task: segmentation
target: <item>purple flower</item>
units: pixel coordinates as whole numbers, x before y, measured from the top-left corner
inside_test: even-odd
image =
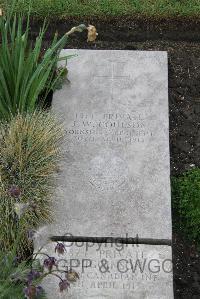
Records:
[[[57,243],[57,244],[55,248],[55,252],[57,252],[60,256],[60,254],[63,255],[65,250],[65,246],[64,243]]]
[[[36,294],[36,287],[32,285],[30,285],[24,289],[24,293],[26,298],[28,299],[32,299],[35,298]]]
[[[28,274],[27,277],[28,284],[31,284],[33,280],[37,279],[41,276],[40,272],[37,271],[32,269]]]
[[[21,192],[20,188],[17,186],[14,185],[10,187],[8,191],[9,195],[13,197],[18,198],[20,196]]]
[[[70,286],[69,282],[66,280],[62,280],[62,282],[61,280],[59,284],[60,292],[64,292],[63,291],[68,289]]]
[[[44,295],[44,289],[40,286],[29,285],[29,286],[24,289],[24,293],[26,298],[29,299],[35,299],[39,298],[43,293]]]
[[[49,272],[52,270],[53,266],[57,266],[57,261],[54,257],[50,257],[46,259],[45,259],[43,264],[45,268],[46,268],[50,271]]]
[[[44,290],[41,286],[37,286],[36,289],[36,297],[38,296],[42,296],[40,295],[44,294]]]

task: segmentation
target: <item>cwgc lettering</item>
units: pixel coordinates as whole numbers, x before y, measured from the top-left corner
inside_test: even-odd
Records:
[[[66,130],[67,139],[70,141],[75,141],[89,143],[87,142],[114,143],[121,143],[125,145],[133,143],[144,143],[147,138],[149,141],[153,133],[147,129],[147,125],[145,122],[145,117],[140,114],[126,114],[126,115],[118,113],[108,113],[100,115],[94,114],[89,115],[84,113],[76,113],[73,121]]]
[[[66,249],[66,253],[61,257],[57,256],[59,267],[64,270],[70,267],[79,273],[80,279],[72,285],[66,296],[71,299],[80,298],[120,298],[153,299],[159,298],[164,299],[173,298],[172,277],[172,270],[171,251],[170,247],[162,246],[153,247],[146,245],[135,246],[131,245],[124,245],[121,249],[116,247],[111,244],[101,244],[100,250],[96,243],[91,247],[83,243],[65,243]],[[52,290],[56,285],[57,277],[51,279],[50,291],[48,293],[51,299]],[[48,254],[53,254],[53,247],[50,243],[45,249]]]

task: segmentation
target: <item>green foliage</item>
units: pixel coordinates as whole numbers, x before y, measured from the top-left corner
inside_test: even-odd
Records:
[[[112,16],[123,15],[131,15],[142,14],[150,16],[169,16],[173,15],[190,16],[200,16],[200,0],[131,0],[52,0],[31,0],[32,6],[32,14],[39,17],[59,17],[61,18],[71,16],[107,16],[114,15]],[[28,11],[30,0],[17,0],[16,11]],[[0,4],[1,3],[5,5],[14,1],[12,0],[0,0]]]
[[[57,34],[55,34],[54,39],[46,51],[43,52],[42,43],[46,29],[45,23],[37,38],[32,48],[29,42],[29,16],[25,25],[23,16],[13,14],[12,9],[10,9],[5,17],[0,17],[0,33],[1,37],[0,50],[0,119],[9,119],[11,115],[15,115],[19,112],[22,113],[26,111],[33,112],[38,104],[38,98],[42,93],[43,97],[40,104],[43,105],[50,90],[53,90],[62,73],[61,71],[58,76],[55,76],[55,71],[60,51],[66,43],[67,39],[67,34],[58,40]],[[67,57],[62,58],[67,60]]]
[[[68,71],[66,67],[58,67],[57,70],[56,69],[58,79],[55,85],[55,89],[59,89],[58,90],[62,88],[62,87],[65,82],[69,82],[67,78]]]
[[[22,229],[24,232],[24,236],[22,236],[22,250],[26,250],[27,243],[26,238],[26,231],[35,227],[52,219],[51,203],[50,199],[54,189],[55,174],[60,156],[60,146],[63,135],[63,129],[50,113],[36,111],[31,114],[18,115],[14,117],[7,123],[2,123],[0,127],[0,200],[0,242],[2,250],[8,250],[18,234],[18,220],[16,216],[16,204],[23,203],[29,204],[33,207],[27,211],[22,224]],[[19,190],[16,193],[15,189]]]
[[[16,240],[13,244],[12,250],[5,252],[0,251],[0,298],[3,299],[22,299],[26,297],[24,292],[26,287],[27,288],[30,284],[38,287],[38,283],[42,281],[42,275],[39,277],[33,276],[31,271],[35,271],[32,273],[42,274],[43,270],[38,260],[28,259],[30,260],[22,260],[16,253],[16,247],[17,243]],[[37,299],[46,299],[44,289],[39,295],[38,293]],[[36,296],[29,298],[36,299]]]
[[[184,233],[187,239],[194,240],[200,245],[200,169],[199,168],[186,172],[183,176],[176,178],[172,178],[172,198],[173,208],[175,216],[174,224]]]
[[[24,285],[21,281],[16,281],[14,278],[20,275],[21,276],[25,272],[27,267],[26,266],[24,262],[16,268],[14,264],[15,255],[12,251],[6,254],[2,252],[0,252],[0,270],[1,268],[0,275],[0,298],[3,299],[20,299],[24,298],[23,289],[24,289]]]
[[[68,269],[68,266],[61,266],[60,262],[64,263],[65,259],[64,258],[58,259],[58,257],[50,256],[45,252],[43,252],[43,246],[36,252],[30,256],[23,259],[22,258],[17,250],[21,235],[20,234],[21,230],[19,228],[19,234],[17,239],[13,242],[11,250],[4,252],[0,251],[0,299],[21,299],[25,298],[30,299],[46,299],[46,292],[40,284],[43,282],[44,278],[54,275],[57,279],[58,287],[58,291],[67,291],[71,285],[78,281],[79,275],[74,269]],[[55,252],[58,255],[63,255],[66,249],[64,243],[57,242],[55,246]],[[21,221],[25,214],[25,212],[19,222],[21,228]]]

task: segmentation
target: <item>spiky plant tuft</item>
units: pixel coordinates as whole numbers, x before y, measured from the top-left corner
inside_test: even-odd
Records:
[[[8,249],[17,235],[17,229],[20,216],[20,210],[27,209],[26,215],[23,219],[23,223],[24,237],[28,228],[33,228],[40,224],[51,220],[52,215],[51,208],[51,195],[54,189],[55,174],[60,156],[60,145],[63,135],[62,125],[59,124],[51,113],[37,111],[31,114],[18,115],[12,118],[10,122],[1,124],[0,129],[0,203],[0,243],[2,248]]]

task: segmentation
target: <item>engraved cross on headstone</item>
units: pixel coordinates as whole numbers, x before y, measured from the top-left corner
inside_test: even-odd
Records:
[[[95,79],[100,79],[100,78],[108,80],[111,84],[110,85],[111,90],[110,95],[111,93],[111,99],[115,98],[114,97],[114,91],[115,83],[120,83],[125,80],[126,83],[128,79],[129,81],[130,79],[130,75],[126,76],[127,75],[120,75],[120,71],[121,73],[123,71],[123,67],[125,64],[125,62],[118,62],[110,60],[109,62],[111,62],[111,68],[109,68],[109,70],[110,74],[104,74],[108,69],[108,65],[97,65],[96,74],[92,77]],[[97,82],[105,84],[105,80],[101,81]]]

